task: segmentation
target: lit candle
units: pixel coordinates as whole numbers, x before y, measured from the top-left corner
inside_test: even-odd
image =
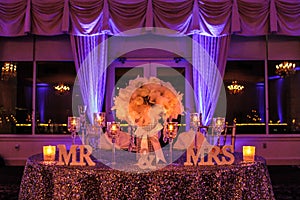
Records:
[[[111,127],[112,132],[113,131],[117,131],[117,124],[115,124],[113,123]]]
[[[76,120],[77,119],[73,118],[71,124],[72,126],[76,127]]]
[[[174,128],[173,124],[169,124],[168,129],[169,131],[173,131],[174,129]]]
[[[56,146],[54,146],[48,145],[50,146],[43,146],[43,151],[44,161],[55,161]]]
[[[193,116],[193,122],[197,122],[198,121],[198,117],[197,116]]]
[[[255,158],[255,146],[243,146],[243,161],[246,162],[254,162]]]
[[[104,121],[104,117],[103,116],[99,116],[99,120],[98,118],[99,123],[102,123]]]
[[[221,126],[223,122],[223,120],[218,118],[216,124],[219,126]]]
[[[193,123],[194,123],[199,121],[198,113],[191,113],[191,119]]]

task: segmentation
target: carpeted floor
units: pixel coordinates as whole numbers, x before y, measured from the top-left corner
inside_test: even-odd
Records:
[[[271,179],[276,200],[300,200],[300,166],[270,166],[268,167]],[[18,199],[18,194],[24,168],[19,166],[12,166],[8,167],[0,167],[0,200],[14,200]]]
[[[0,167],[0,200],[17,200],[18,198],[19,188],[21,181],[24,169],[24,167],[20,166],[11,166],[7,167]]]

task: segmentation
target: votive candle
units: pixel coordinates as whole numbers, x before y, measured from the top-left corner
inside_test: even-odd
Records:
[[[173,124],[169,124],[168,126],[168,130],[172,132],[174,129],[174,125]]]
[[[44,161],[55,161],[56,147],[57,146],[53,146],[49,145],[47,146],[43,146],[43,153]]]
[[[243,146],[243,161],[246,162],[254,162],[255,158],[255,146]]]

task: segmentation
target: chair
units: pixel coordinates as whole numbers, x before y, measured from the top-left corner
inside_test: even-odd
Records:
[[[232,145],[233,147],[233,151],[235,151],[236,130],[236,122],[234,121],[232,125],[228,125],[228,122],[226,122],[226,123],[223,130],[220,134],[216,133],[216,132],[213,126],[204,126],[202,125],[198,127],[200,129],[198,129],[206,138],[209,143],[213,145],[218,145],[216,146],[222,147],[226,145]],[[228,140],[228,137],[230,137],[230,140]]]

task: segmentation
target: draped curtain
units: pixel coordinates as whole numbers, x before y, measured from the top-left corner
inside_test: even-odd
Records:
[[[90,121],[93,122],[93,113],[101,112],[104,102],[104,97],[106,81],[107,54],[107,34],[100,34],[102,35],[88,36],[75,36],[71,35],[71,43],[74,55],[74,59],[77,72],[77,76],[76,85],[79,85],[83,103],[87,106],[87,115]],[[76,105],[77,101],[72,103]]]
[[[196,109],[198,113],[202,113],[202,121],[204,125],[209,125],[212,118],[214,114],[215,109],[217,105],[221,88],[223,84],[223,77],[225,70],[227,56],[230,39],[230,36],[216,37],[211,37],[197,34],[193,34],[193,41],[192,48],[193,56],[192,60],[193,68],[193,78],[194,90]]]
[[[283,35],[300,36],[300,2],[297,0],[222,0],[218,1],[212,0],[134,0],[127,1],[121,0],[4,0],[0,2],[0,36],[19,36],[31,33],[39,35],[56,35],[60,34],[83,35],[93,35],[105,32],[112,35],[116,35],[127,30],[138,28],[143,28],[147,31],[153,31],[154,27],[167,28],[175,31],[182,35],[190,35],[198,31],[201,35],[218,36],[236,34],[248,36],[266,35],[271,33]]]
[[[100,48],[92,53],[88,63],[83,62],[87,52],[95,47],[109,35],[130,35],[132,29],[139,29],[135,34],[142,34],[148,32],[157,34],[159,28],[170,29],[176,32],[178,36],[193,35],[194,40],[199,44],[193,46],[193,74],[197,111],[202,112],[205,119],[205,124],[208,124],[216,105],[214,101],[220,90],[219,81],[215,67],[219,70],[221,78],[223,77],[228,46],[231,34],[251,36],[274,34],[293,36],[300,36],[300,2],[296,0],[178,0],[131,0],[127,1],[121,0],[2,0],[0,4],[0,36],[16,37],[28,34],[49,35],[70,34],[76,67],[95,73],[88,73],[88,77],[79,74],[79,82],[83,85],[81,90],[85,102],[93,102],[89,112],[100,111],[104,99],[99,99],[104,92],[104,87],[106,80],[105,68],[107,63],[107,43],[102,43]],[[97,77],[99,74],[102,78]]]

